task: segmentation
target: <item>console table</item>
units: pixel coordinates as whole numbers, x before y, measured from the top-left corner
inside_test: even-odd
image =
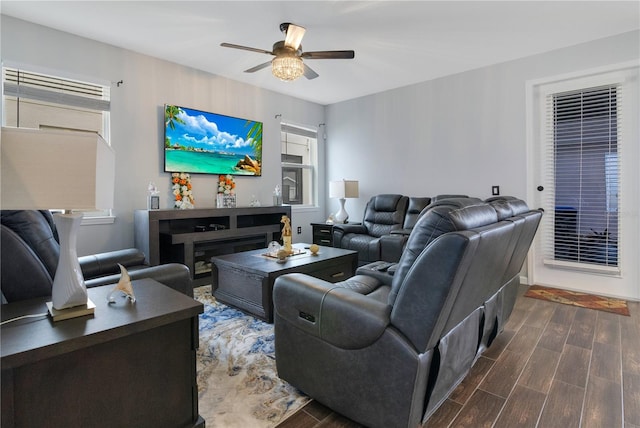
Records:
[[[198,394],[196,380],[196,350],[198,346],[198,314],[204,312],[202,304],[151,279],[132,281],[137,303],[131,304],[125,299],[118,298],[115,304],[107,304],[107,297],[115,285],[89,288],[89,297],[96,304],[95,315],[55,322],[48,316],[18,320],[1,326],[1,423],[2,428],[17,427],[69,427],[73,426],[98,427],[204,427],[205,423],[198,413]],[[1,305],[2,321],[25,315],[47,313],[46,297]]]
[[[210,284],[211,274],[211,257],[214,256],[267,247],[270,241],[280,241],[282,225],[280,221],[283,215],[291,216],[291,206],[280,206],[229,208],[212,208],[177,210],[136,210],[134,214],[135,230],[135,246],[146,254],[149,264],[154,265],[175,262],[187,265],[190,269],[194,286]]]

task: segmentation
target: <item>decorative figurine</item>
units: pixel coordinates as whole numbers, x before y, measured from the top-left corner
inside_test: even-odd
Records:
[[[250,206],[253,207],[260,207],[261,205],[260,201],[254,196],[256,195],[252,195],[252,199],[250,203]]]
[[[283,204],[283,202],[281,190],[279,185],[276,185],[276,186],[273,193],[273,205],[275,206],[279,206]]]
[[[281,223],[283,223],[282,235],[283,245],[284,249],[289,255],[293,253],[292,244],[292,232],[290,222],[290,220],[287,215],[283,215],[281,219]]]
[[[119,264],[118,265],[121,271],[121,276],[119,281],[111,292],[108,296],[108,300],[109,304],[116,302],[115,296],[118,292],[122,292],[128,299],[131,303],[135,303],[136,301],[130,277],[127,271],[123,265]]]
[[[316,244],[311,244],[309,248],[310,251],[313,256],[317,255],[319,250],[319,246]]]

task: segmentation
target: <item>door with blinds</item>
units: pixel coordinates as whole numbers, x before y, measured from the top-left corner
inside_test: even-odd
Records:
[[[533,144],[534,172],[529,180],[531,200],[545,211],[529,262],[529,282],[537,284],[604,295],[640,299],[639,271],[640,257],[639,252],[640,230],[638,216],[638,189],[640,184],[638,138],[638,66],[618,71],[531,85],[535,115]]]

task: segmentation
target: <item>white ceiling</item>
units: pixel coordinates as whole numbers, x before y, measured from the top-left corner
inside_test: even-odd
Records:
[[[243,82],[321,104],[329,104],[460,72],[630,31],[640,29],[640,2],[636,1],[494,1],[136,1],[15,1],[1,0],[1,13]],[[220,47],[221,41],[268,50],[283,36],[278,27],[281,22],[292,22],[307,29],[302,43],[304,51],[354,49],[354,60],[305,60],[321,76],[313,80],[302,78],[292,82],[282,82],[271,75],[269,68],[250,74],[242,71],[271,59],[270,55]]]

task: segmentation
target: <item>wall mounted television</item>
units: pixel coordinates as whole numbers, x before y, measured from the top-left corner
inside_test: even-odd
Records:
[[[255,121],[197,110],[180,106],[166,104],[165,109],[164,140],[164,171],[209,174],[225,174],[251,176],[262,176],[262,122]]]

